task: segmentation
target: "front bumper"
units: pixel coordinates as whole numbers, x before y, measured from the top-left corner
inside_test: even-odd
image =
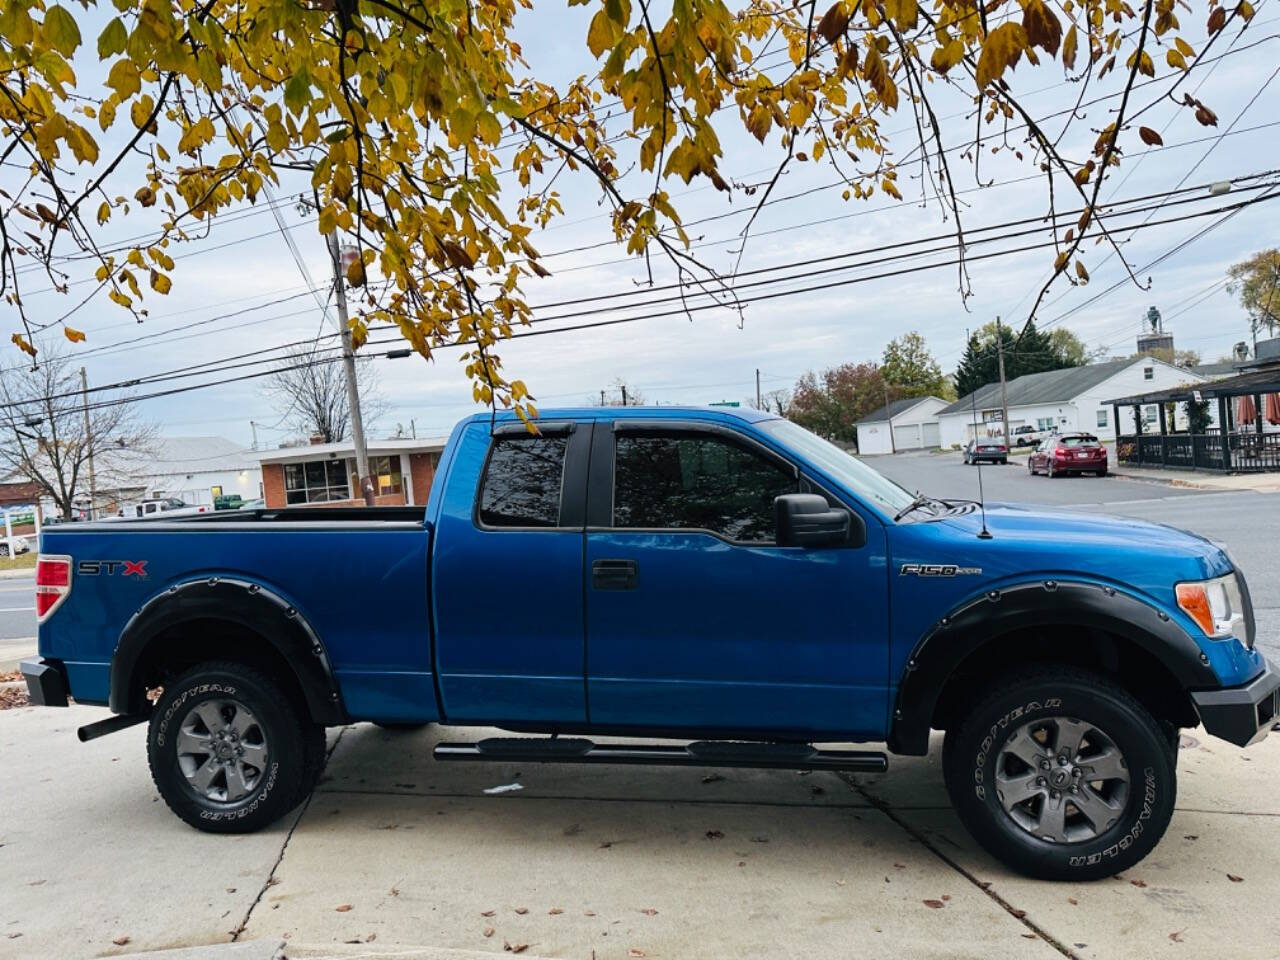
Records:
[[[1266,668],[1258,677],[1244,685],[1221,690],[1192,692],[1192,697],[1204,728],[1210,734],[1240,746],[1247,746],[1264,738],[1280,713],[1280,674],[1269,661]]]
[[[36,658],[21,660],[20,669],[27,684],[29,700],[33,705],[63,707],[68,706],[68,685],[65,669],[60,662]]]

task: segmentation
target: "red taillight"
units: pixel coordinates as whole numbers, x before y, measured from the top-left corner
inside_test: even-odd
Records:
[[[41,554],[37,559],[35,589],[35,602],[37,621],[42,622],[56,609],[71,591],[71,578],[72,558],[68,556],[50,556]]]
[[[1059,447],[1054,449],[1054,454],[1055,458],[1064,459],[1067,457],[1067,451],[1063,448]]]

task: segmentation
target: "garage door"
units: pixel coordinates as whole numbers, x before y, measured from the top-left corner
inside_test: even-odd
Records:
[[[896,450],[919,449],[921,444],[919,424],[908,424],[904,425],[894,425],[893,431]]]
[[[940,424],[936,422],[922,424],[923,436],[923,446],[927,448],[936,448],[941,446],[940,431]]]

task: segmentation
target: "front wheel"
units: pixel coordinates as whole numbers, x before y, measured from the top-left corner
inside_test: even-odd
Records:
[[[215,662],[197,665],[166,685],[149,721],[148,756],[154,784],[170,809],[191,826],[213,833],[247,833],[267,826],[298,805],[308,794],[323,770],[325,754],[324,728],[311,722],[304,707],[267,675],[241,663]]]
[[[969,831],[986,850],[1013,869],[1035,878],[1055,880],[1094,880],[1110,876],[1136,865],[1158,844],[1172,816],[1176,794],[1175,756],[1163,726],[1130,694],[1099,675],[1069,667],[1042,667],[1008,675],[988,689],[962,722],[947,732],[943,760],[945,781],[955,809]]]

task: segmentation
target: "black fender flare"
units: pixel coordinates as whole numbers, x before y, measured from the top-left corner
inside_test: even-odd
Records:
[[[240,579],[217,576],[175,584],[148,600],[127,622],[111,660],[109,706],[115,713],[133,713],[143,709],[143,692],[134,679],[138,667],[152,642],[164,632],[189,622],[211,620],[235,624],[265,639],[292,668],[313,721],[332,726],[348,720],[336,678],[324,646],[311,625],[282,597],[259,584]]]
[[[1104,584],[1043,579],[990,591],[959,606],[936,623],[914,646],[901,678],[887,740],[891,751],[920,756],[927,752],[931,724],[939,696],[956,668],[971,654],[985,644],[1015,630],[1039,626],[1074,626],[1104,630],[1135,644],[1163,664],[1185,690],[1220,688],[1220,683],[1196,641],[1167,614],[1141,599]]]

